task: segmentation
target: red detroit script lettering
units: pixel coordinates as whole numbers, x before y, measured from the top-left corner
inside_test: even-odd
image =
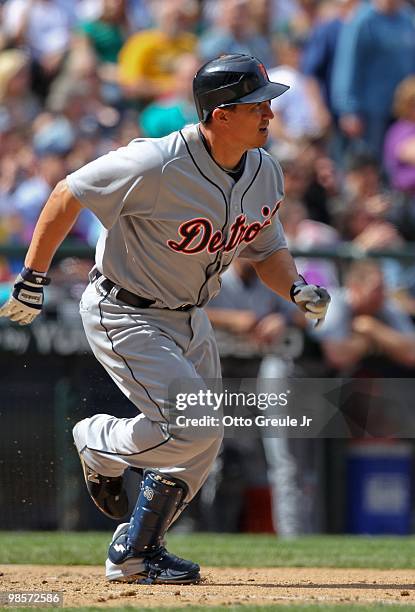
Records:
[[[261,222],[257,221],[250,224],[246,224],[246,215],[242,214],[237,217],[231,226],[227,236],[220,230],[214,231],[212,223],[209,219],[202,217],[197,217],[189,220],[183,223],[179,226],[178,232],[181,237],[181,241],[168,240],[167,244],[172,251],[188,254],[196,254],[205,250],[211,254],[221,251],[227,252],[231,251],[243,242],[248,243],[252,242],[261,230],[271,224],[272,219],[281,204],[278,201],[272,210],[269,206],[263,206],[261,213],[265,220]]]

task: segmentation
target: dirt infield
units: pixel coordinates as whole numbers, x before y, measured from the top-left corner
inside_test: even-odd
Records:
[[[80,566],[58,566],[2,565],[0,569],[0,591],[33,591],[38,592],[59,591],[63,593],[65,607],[138,605],[142,608],[161,606],[217,605],[243,604],[266,605],[278,603],[345,603],[350,602],[363,604],[378,602],[415,604],[415,570],[340,569],[322,568],[277,568],[255,569],[231,568],[203,568],[204,579],[199,585],[185,586],[150,586],[109,583],[104,579],[102,567]]]

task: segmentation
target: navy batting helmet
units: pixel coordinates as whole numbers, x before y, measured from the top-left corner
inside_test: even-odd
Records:
[[[238,104],[257,103],[272,99],[279,96],[289,89],[289,86],[270,81],[264,65],[255,57],[242,54],[228,54],[208,62],[199,69],[193,80],[193,94],[199,119],[204,122],[215,108]]]

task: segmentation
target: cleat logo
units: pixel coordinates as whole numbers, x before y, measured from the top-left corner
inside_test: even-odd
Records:
[[[94,472],[91,472],[87,474],[87,479],[89,482],[93,482],[98,484],[100,483],[99,476],[98,474]]]
[[[124,545],[122,544],[118,544],[118,543],[113,546],[113,547],[116,552],[125,552],[126,549]]]
[[[150,501],[153,499],[154,495],[154,491],[150,487],[146,486],[143,493],[144,497]]]

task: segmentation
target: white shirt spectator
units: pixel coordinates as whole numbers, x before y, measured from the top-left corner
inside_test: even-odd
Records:
[[[307,85],[307,78],[300,71],[288,66],[282,65],[269,71],[269,77],[271,81],[283,83],[289,85],[290,89],[284,95],[271,101],[271,108],[274,113],[278,113],[281,117],[285,129],[288,135],[294,139],[298,139],[316,136],[321,132],[321,128],[315,117],[315,113],[311,103]]]
[[[25,41],[33,58],[40,61],[46,55],[63,53],[69,46],[70,38],[70,20],[66,11],[53,0],[35,0],[29,6],[27,0],[8,0],[4,6],[3,21],[3,28],[6,35],[12,39],[16,37],[28,10]]]

